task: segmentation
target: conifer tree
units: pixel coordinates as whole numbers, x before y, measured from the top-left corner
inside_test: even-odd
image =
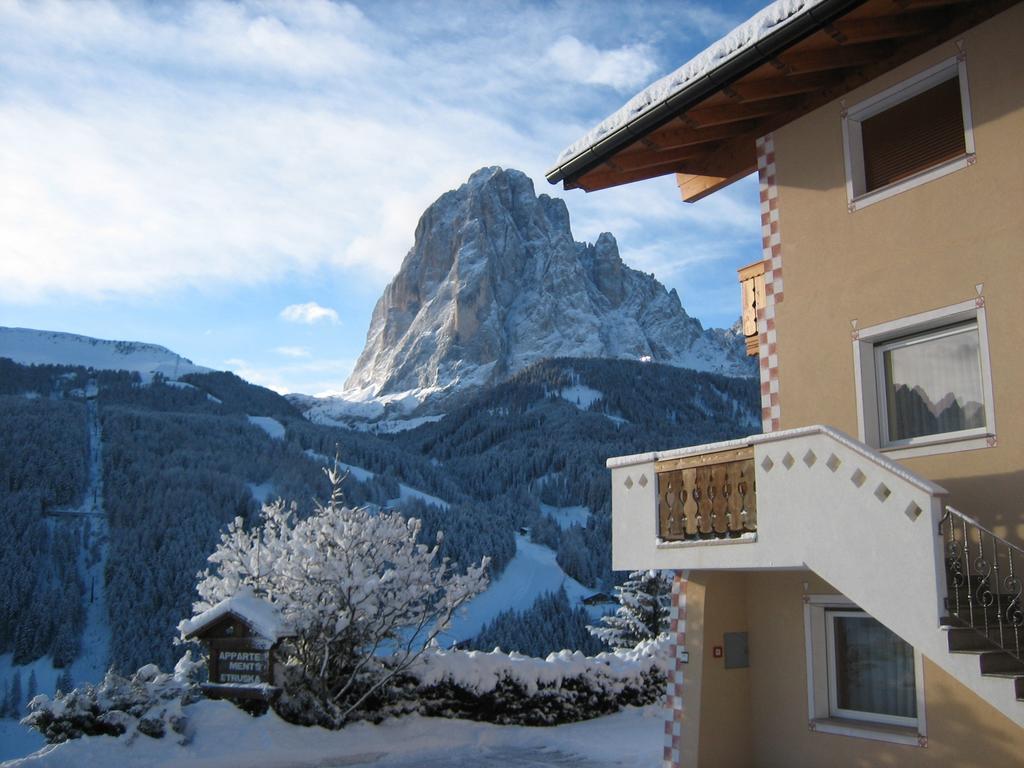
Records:
[[[619,607],[614,614],[607,615],[601,618],[603,626],[588,627],[591,633],[616,649],[635,647],[639,642],[653,638],[667,630],[671,591],[671,578],[666,572],[654,570],[633,571],[624,583],[617,587]]]

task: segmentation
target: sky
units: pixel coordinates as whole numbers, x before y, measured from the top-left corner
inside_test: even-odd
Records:
[[[429,204],[483,166],[518,168],[533,178],[537,191],[565,199],[576,239],[593,242],[603,230],[615,234],[624,261],[677,289],[686,310],[708,326],[730,326],[740,314],[736,269],[761,257],[756,180],[749,178],[695,204],[681,203],[673,176],[589,194],[550,185],[543,176],[562,150],[650,83],[676,68],[760,9],[757,2],[517,2],[258,0],[183,2],[0,2],[0,324],[162,344],[201,365],[228,370],[281,392],[321,393],[340,390],[363,346],[373,306],[411,246],[418,217]]]

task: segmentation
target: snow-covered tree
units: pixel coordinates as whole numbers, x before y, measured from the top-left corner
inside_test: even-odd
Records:
[[[601,617],[602,626],[589,627],[590,632],[614,648],[632,648],[642,641],[652,639],[668,629],[671,592],[671,576],[665,572],[656,570],[632,571],[624,583],[617,587],[619,606],[615,613]]]
[[[333,490],[328,504],[317,503],[313,516],[296,521],[294,508],[279,501],[263,507],[262,524],[247,531],[240,517],[230,524],[209,560],[215,567],[200,574],[197,590],[201,599],[192,606],[197,614],[248,586],[274,604],[297,634],[286,646],[288,679],[281,705],[289,707],[289,697],[320,709],[312,717],[321,722],[338,725],[390,680],[405,671],[450,623],[457,609],[486,587],[487,558],[460,573],[438,555],[441,539],[432,548],[417,542],[421,522],[388,512],[373,513],[344,505],[341,488],[344,476],[336,469],[325,469]]]

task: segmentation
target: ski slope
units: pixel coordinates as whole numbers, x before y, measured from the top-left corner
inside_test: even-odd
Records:
[[[582,598],[595,592],[566,574],[556,562],[556,553],[547,547],[532,542],[526,536],[516,535],[516,554],[499,577],[493,581],[485,592],[472,600],[454,622],[452,627],[438,639],[442,647],[470,639],[479,633],[485,624],[493,620],[500,612],[511,609],[521,611],[530,608],[538,597],[546,592],[553,592],[564,586],[571,604],[579,604]]]

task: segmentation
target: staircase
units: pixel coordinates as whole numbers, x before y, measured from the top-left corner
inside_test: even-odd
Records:
[[[941,620],[950,653],[976,655],[982,676],[1012,680],[1016,700],[1024,703],[1024,609],[1022,605],[1024,550],[999,537],[976,521],[948,506],[939,527],[944,543],[947,580],[946,614]]]

